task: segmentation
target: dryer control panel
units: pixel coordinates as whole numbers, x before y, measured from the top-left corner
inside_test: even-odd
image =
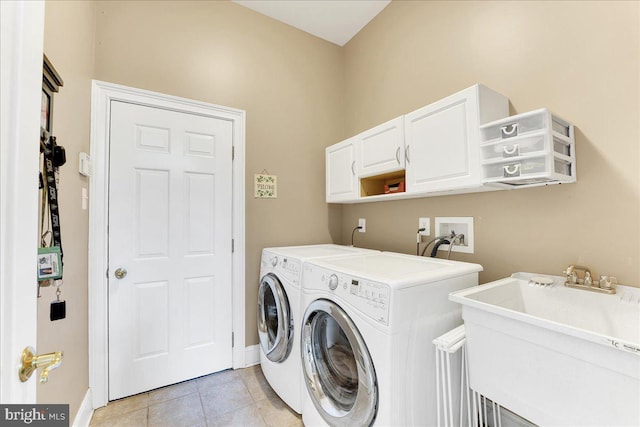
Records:
[[[283,256],[271,253],[263,254],[261,266],[261,274],[266,274],[266,272],[272,272],[282,280],[286,280],[290,283],[298,287],[300,286],[301,269],[301,262],[297,259]]]
[[[339,303],[343,301],[352,306],[360,312],[380,323],[385,325],[389,325],[389,314],[391,299],[390,287],[385,284],[352,276],[310,264],[306,264],[304,268],[304,289],[324,291],[334,296],[335,301]]]

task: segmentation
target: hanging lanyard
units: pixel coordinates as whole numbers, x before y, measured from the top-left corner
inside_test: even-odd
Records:
[[[44,176],[45,184],[43,189],[46,193],[50,213],[52,234],[52,246],[59,246],[62,260],[63,256],[61,237],[60,218],[57,186],[55,177],[54,156],[54,152],[53,148],[56,144],[56,138],[52,135],[47,142],[45,142],[43,151],[44,155]]]

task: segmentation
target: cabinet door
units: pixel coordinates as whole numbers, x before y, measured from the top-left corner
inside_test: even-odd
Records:
[[[365,177],[383,174],[404,169],[405,165],[404,152],[404,117],[402,116],[372,128],[362,133],[358,137],[358,176]]]
[[[354,201],[358,198],[355,153],[355,147],[356,137],[354,137],[326,148],[326,200],[328,203],[346,201]]]
[[[485,109],[482,115],[483,121],[508,116],[508,99],[481,85],[476,85],[406,115],[405,119],[407,192],[422,192],[443,191],[482,186],[482,182],[479,151],[479,127],[481,120],[481,109]]]

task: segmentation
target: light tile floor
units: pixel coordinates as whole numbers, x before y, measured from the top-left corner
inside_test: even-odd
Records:
[[[228,370],[111,402],[105,407],[95,410],[90,427],[164,427],[264,426],[295,427],[303,426],[301,418],[282,401],[270,387],[262,373],[260,365],[238,370]]]

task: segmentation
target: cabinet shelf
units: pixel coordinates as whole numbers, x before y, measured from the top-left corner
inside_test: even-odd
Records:
[[[360,179],[360,197],[366,197],[384,195],[390,195],[404,193],[405,174],[404,170],[368,177]],[[391,192],[386,190],[385,186],[392,187]],[[402,183],[401,185],[397,185],[398,183]]]

